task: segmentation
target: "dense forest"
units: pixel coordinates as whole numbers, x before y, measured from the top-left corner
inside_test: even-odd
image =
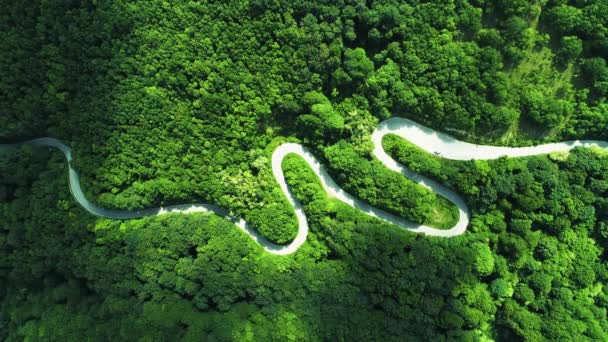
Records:
[[[415,222],[448,229],[457,219],[453,204],[388,169],[372,157],[370,134],[381,120],[400,115],[464,140],[497,145],[521,146],[571,139],[608,139],[608,4],[602,0],[287,1],[283,0],[221,1],[132,1],[58,0],[0,1],[0,142],[13,142],[39,136],[53,136],[71,145],[86,197],[106,208],[133,209],[181,203],[214,203],[245,219],[266,238],[277,243],[291,242],[297,231],[295,215],[272,175],[270,156],[280,142],[299,142],[312,151],[342,188],[356,197]],[[295,254],[283,257],[268,254],[228,221],[210,214],[175,214],[124,221],[95,218],[79,207],[69,193],[64,157],[57,151],[27,147],[0,154],[0,340],[347,340],[569,340],[608,340],[608,265],[608,154],[599,150],[577,149],[569,153],[490,161],[450,161],[425,153],[399,137],[386,136],[383,147],[399,162],[452,188],[464,197],[471,210],[473,220],[466,234],[448,239],[413,234],[369,217],[327,196],[306,163],[292,155],[282,164],[291,189],[304,206],[311,227],[307,241]]]

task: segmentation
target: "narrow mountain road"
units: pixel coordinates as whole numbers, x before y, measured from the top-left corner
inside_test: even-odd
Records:
[[[381,122],[372,135],[374,146],[373,155],[386,166],[449,200],[459,209],[459,220],[451,229],[443,230],[411,222],[380,209],[375,208],[347,193],[337,185],[317,159],[301,145],[293,143],[283,144],[276,148],[272,156],[272,166],[273,174],[289,202],[294,208],[299,227],[295,240],[286,245],[276,245],[261,236],[242,219],[231,216],[228,211],[212,204],[186,204],[130,211],[126,210],[112,210],[99,207],[86,198],[81,188],[78,174],[72,167],[72,153],[70,148],[59,140],[52,138],[40,138],[16,144],[0,145],[0,152],[27,144],[38,147],[51,147],[59,149],[65,156],[68,163],[69,181],[70,190],[75,199],[82,207],[93,215],[114,219],[130,219],[169,213],[183,213],[206,212],[225,217],[241,229],[268,252],[279,255],[285,255],[293,253],[305,242],[309,231],[308,222],[302,206],[291,192],[285,180],[281,164],[284,158],[290,154],[296,154],[307,162],[318,177],[325,191],[331,196],[368,215],[417,233],[443,237],[452,237],[462,234],[466,231],[470,218],[469,210],[463,199],[450,189],[428,178],[413,172],[390,157],[382,148],[382,138],[387,134],[395,134],[409,141],[426,151],[448,159],[461,160],[479,159],[483,160],[496,159],[502,156],[520,157],[557,152],[568,151],[576,147],[597,147],[608,150],[608,141],[572,141],[540,145],[529,147],[503,147],[472,144],[460,141],[404,118],[392,118]]]

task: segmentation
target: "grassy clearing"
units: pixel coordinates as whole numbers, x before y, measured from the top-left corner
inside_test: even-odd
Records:
[[[524,57],[518,64],[508,71],[510,95],[506,105],[521,112],[521,103],[522,95],[527,94],[532,91],[541,93],[543,97],[549,98],[571,100],[575,93],[572,85],[573,73],[573,68],[571,64],[564,70],[558,70],[554,64],[555,54],[551,48],[548,35],[539,30],[539,20],[542,10],[542,6],[534,6],[529,19],[529,44]],[[550,137],[561,130],[567,123],[569,118],[565,117],[557,127],[549,129],[527,120],[522,114],[504,133],[498,141],[502,144],[509,145],[521,138],[532,138],[536,139]]]
[[[431,220],[428,222],[426,224],[432,227],[440,229],[449,229],[453,227],[458,221],[459,217],[459,213],[457,208],[450,202],[446,199],[438,196],[438,200],[437,201],[440,205],[434,207],[433,210]]]
[[[563,71],[557,70],[553,64],[554,54],[550,49],[545,47],[539,50],[531,49],[519,65],[509,73],[509,86],[515,96],[512,95],[508,105],[514,108],[519,108],[520,94],[531,90],[540,91],[544,97],[571,100],[574,95],[574,90],[572,84],[573,72],[573,68],[571,64]],[[503,135],[500,140],[501,144],[508,145],[516,139],[522,134],[536,138],[549,137],[556,132],[568,122],[568,117],[564,118],[561,125],[549,131],[543,127],[539,127],[526,121],[524,117],[520,117]]]

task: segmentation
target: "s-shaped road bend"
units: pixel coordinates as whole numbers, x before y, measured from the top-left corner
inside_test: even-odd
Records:
[[[305,160],[319,179],[322,186],[329,195],[368,215],[417,233],[422,233],[433,236],[451,237],[463,234],[466,230],[470,219],[469,209],[463,199],[452,190],[428,178],[413,172],[390,157],[382,148],[382,138],[387,134],[394,134],[407,140],[428,152],[437,154],[446,159],[461,160],[485,160],[496,159],[503,156],[512,157],[520,157],[568,151],[576,147],[597,147],[608,150],[608,142],[588,140],[584,141],[579,140],[525,147],[503,147],[472,144],[457,140],[445,134],[436,131],[405,118],[390,118],[380,123],[373,133],[371,139],[374,145],[373,155],[390,169],[397,172],[452,202],[459,210],[459,220],[451,229],[443,230],[411,222],[380,209],[375,208],[349,194],[339,187],[329,175],[325,169],[311,153],[301,145],[293,143],[285,143],[275,149],[272,156],[272,172],[281,189],[294,209],[298,224],[298,231],[294,240],[286,245],[277,245],[267,240],[241,218],[234,217],[228,211],[213,204],[184,204],[130,211],[106,209],[96,205],[86,198],[81,188],[78,173],[71,167],[72,157],[71,149],[65,143],[53,138],[39,138],[20,143],[0,146],[0,152],[23,145],[57,148],[63,153],[68,163],[69,181],[70,190],[75,200],[86,210],[96,216],[113,219],[130,219],[169,213],[186,213],[203,212],[212,213],[227,218],[270,253],[281,255],[287,255],[295,252],[306,240],[309,228],[307,219],[302,206],[292,193],[285,180],[281,164],[284,158],[289,154],[296,154]]]

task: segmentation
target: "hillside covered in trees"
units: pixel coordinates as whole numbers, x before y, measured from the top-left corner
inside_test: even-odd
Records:
[[[298,142],[310,149],[344,190],[372,205],[418,223],[447,229],[456,219],[452,203],[381,165],[372,155],[370,135],[381,120],[400,115],[463,140],[496,145],[522,146],[572,139],[608,139],[608,4],[604,0],[276,1],[12,1],[0,0],[0,143],[51,135],[71,145],[86,196],[102,207],[130,210],[182,203],[214,203],[245,219],[267,239],[281,245],[292,240],[297,230],[296,217],[272,175],[270,156],[281,142]],[[70,196],[65,161],[59,152],[28,147],[0,154],[0,340],[320,340],[570,340],[608,340],[608,264],[608,154],[594,149],[576,149],[569,153],[489,161],[451,161],[426,153],[395,135],[383,140],[385,150],[403,165],[439,181],[462,195],[471,209],[472,221],[466,234],[448,239],[414,234],[373,219],[327,196],[308,166],[297,156],[288,157],[283,164],[288,184],[304,206],[310,226],[308,240],[295,254],[283,257],[268,254],[226,219],[207,214],[175,214],[125,221],[96,218],[85,211]]]

